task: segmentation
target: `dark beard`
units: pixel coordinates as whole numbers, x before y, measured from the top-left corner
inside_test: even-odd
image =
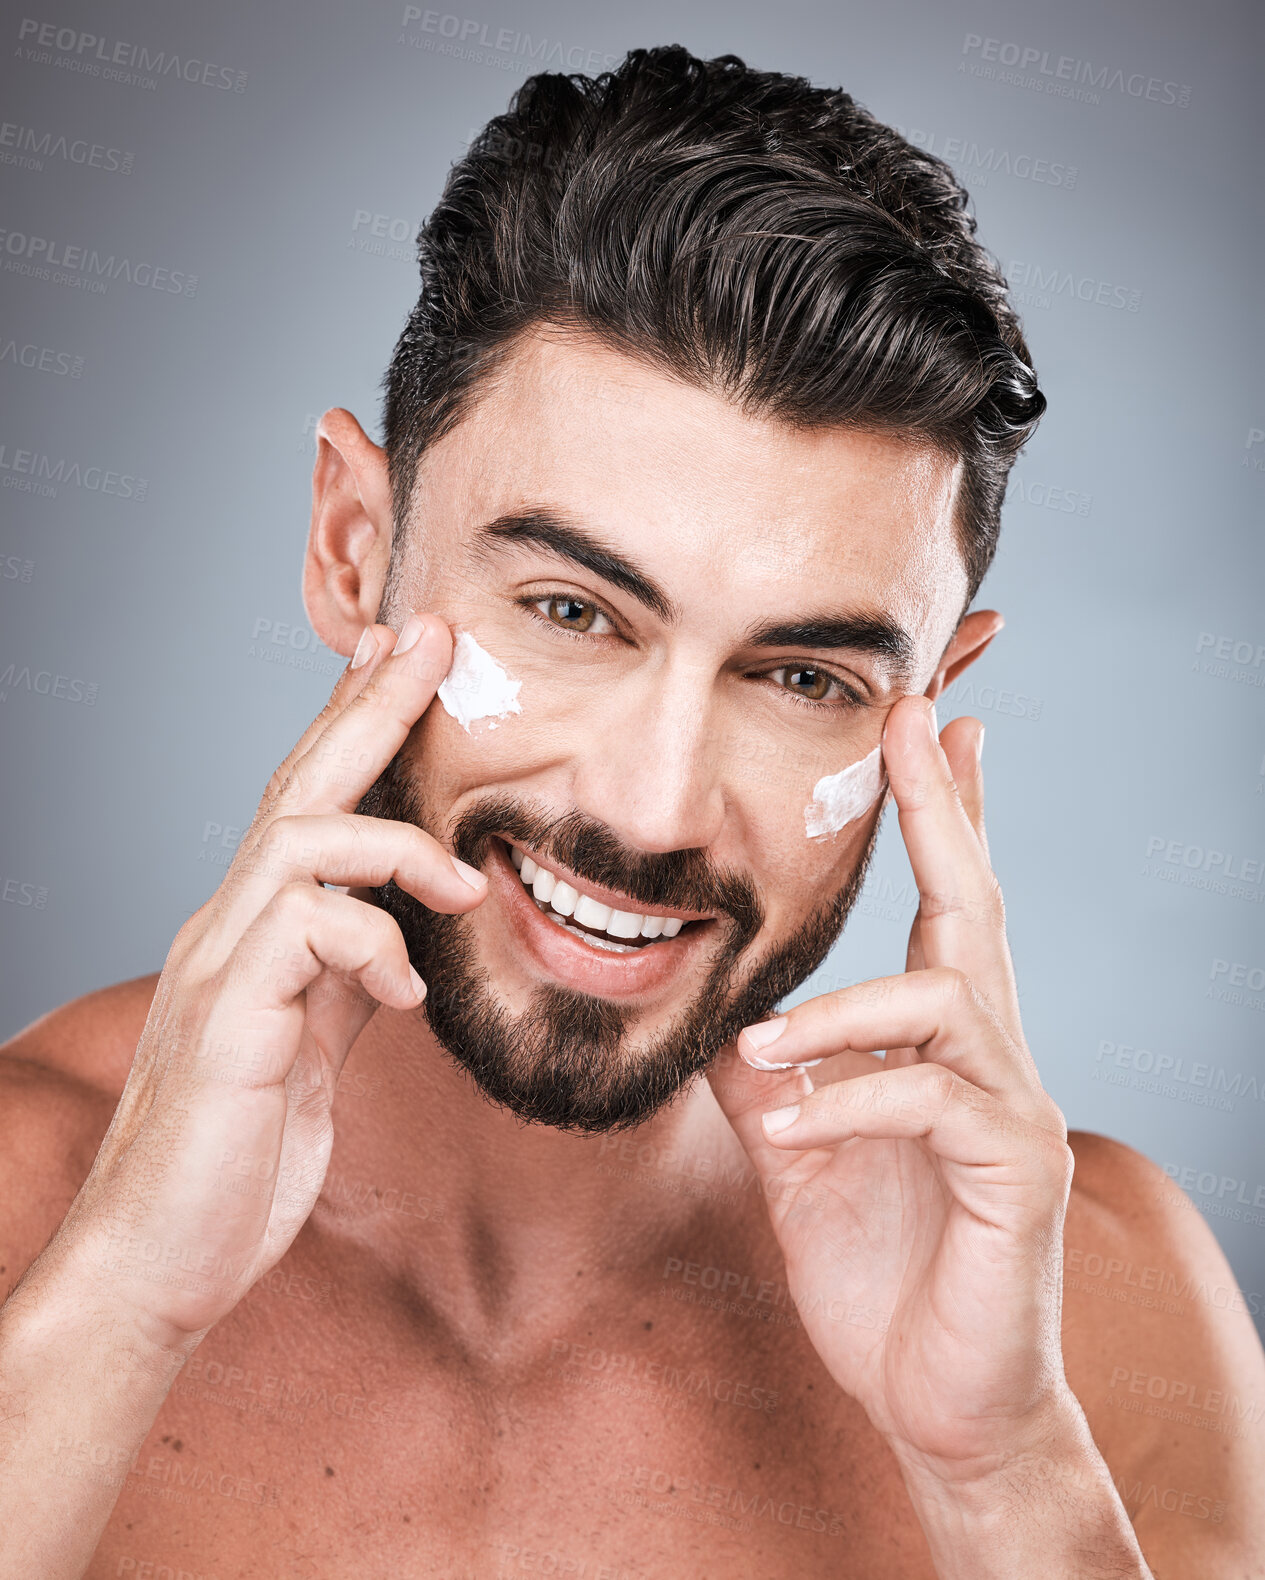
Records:
[[[764,1018],[825,959],[860,894],[877,838],[878,820],[858,866],[840,891],[741,981],[737,963],[764,923],[764,911],[750,879],[718,869],[702,849],[640,854],[627,849],[606,826],[573,811],[558,819],[512,797],[492,796],[470,808],[448,830],[448,841],[459,858],[480,868],[494,834],[529,846],[595,883],[632,895],[647,912],[670,908],[721,913],[709,926],[728,929],[705,986],[675,1023],[643,1045],[629,1044],[624,1036],[632,1012],[621,1004],[552,984],[539,986],[526,1010],[514,1016],[496,1003],[487,972],[478,967],[468,918],[431,911],[392,881],[369,892],[401,928],[411,962],[428,986],[424,1009],[433,1034],[488,1098],[524,1120],[574,1132],[599,1133],[639,1126],[680,1093],[745,1026]],[[420,796],[406,773],[400,753],[358,805],[359,813],[414,824],[441,838],[424,813]]]

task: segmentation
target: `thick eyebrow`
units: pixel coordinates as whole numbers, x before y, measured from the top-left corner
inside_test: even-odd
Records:
[[[544,507],[536,507],[525,511],[502,515],[479,527],[475,535],[476,552],[495,549],[503,543],[531,543],[584,568],[630,595],[666,623],[676,623],[680,612],[675,603],[645,570],[557,510]]]
[[[882,614],[819,615],[792,622],[773,622],[749,629],[744,639],[746,644],[755,647],[786,647],[808,649],[847,650],[877,656],[892,681],[903,682],[909,678],[914,658],[914,642],[908,632],[895,621]]]
[[[477,528],[474,538],[474,552],[479,555],[516,543],[532,544],[584,568],[630,595],[669,625],[678,621],[679,607],[649,573],[555,507],[539,506],[501,515]],[[742,640],[749,646],[853,651],[877,656],[894,682],[906,681],[913,666],[914,640],[900,624],[883,614],[850,613],[811,616],[793,621],[772,622],[750,628]]]

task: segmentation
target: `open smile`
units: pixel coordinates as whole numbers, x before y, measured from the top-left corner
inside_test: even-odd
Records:
[[[673,938],[680,932],[684,922],[678,915],[644,913],[620,909],[601,902],[590,891],[564,880],[551,868],[535,860],[518,847],[510,845],[510,858],[522,881],[546,916],[565,929],[600,947],[627,953],[660,937]]]
[[[492,841],[492,876],[518,934],[548,974],[599,996],[643,994],[668,982],[710,930],[716,915],[668,908],[651,913],[640,909],[633,897],[587,882],[566,868],[503,839]]]

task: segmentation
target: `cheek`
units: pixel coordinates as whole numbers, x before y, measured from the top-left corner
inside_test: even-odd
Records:
[[[758,862],[765,871],[793,874],[807,886],[820,890],[840,885],[862,855],[886,798],[887,782],[879,745],[867,751],[862,741],[844,756],[844,767],[823,774],[831,759],[820,753],[799,753],[788,763],[736,765],[732,781],[749,840],[759,849]]]
[[[805,834],[810,840],[822,840],[835,835],[860,818],[878,801],[883,789],[884,777],[881,749],[876,746],[867,756],[836,773],[821,777],[814,785],[812,798],[804,810]]]
[[[486,646],[458,620],[450,620],[454,641],[452,664],[435,697],[412,732],[410,751],[413,769],[430,805],[450,805],[463,794],[506,785],[533,771],[559,737],[554,692],[524,665],[514,643],[480,625]]]
[[[776,857],[766,870],[783,875],[776,885],[781,891],[794,891],[805,910],[811,910],[842,887],[862,857],[878,816],[877,807],[831,837],[815,840],[804,837],[803,812],[788,806],[778,817],[778,825],[768,847],[777,851]]]
[[[495,731],[499,723],[513,715],[522,715],[522,705],[519,699],[522,681],[512,676],[466,629],[455,633],[453,660],[448,674],[438,688],[437,703],[471,736]]]
[[[408,776],[418,792],[432,832],[477,799],[501,790],[510,791],[521,773],[523,722],[513,714],[506,720],[475,723],[470,734],[435,700],[411,732],[407,750]],[[497,722],[495,731],[488,730],[488,722]]]
[[[758,868],[768,875],[765,890],[770,923],[778,932],[797,926],[845,887],[864,857],[886,800],[886,782],[878,749],[833,775],[787,781],[777,796],[765,795],[753,813],[760,825]]]
[[[600,726],[609,713],[613,691],[626,679],[628,670],[607,657],[585,650],[582,641],[559,637],[512,627],[505,631],[491,630],[486,640],[510,675],[521,681],[520,697],[522,722],[532,725],[549,721],[575,729]]]
[[[453,664],[433,706],[444,709],[480,748],[493,749],[500,731],[542,726],[546,720],[580,722],[590,717],[600,722],[611,671],[577,642],[573,651],[565,638],[553,638],[534,629],[521,610],[448,598],[439,611],[451,626],[454,642]]]

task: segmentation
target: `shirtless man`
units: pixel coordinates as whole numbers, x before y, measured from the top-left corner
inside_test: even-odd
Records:
[[[1190,1202],[1134,1150],[1066,1127],[1027,1049],[983,824],[979,721],[936,726],[933,700],[1001,629],[996,612],[968,609],[989,558],[1007,467],[1043,409],[1021,337],[967,231],[951,176],[839,95],[671,50],[635,53],[606,88],[543,77],[456,170],[422,247],[425,290],[392,363],[383,449],[341,408],[321,420],[303,593],[314,629],[351,661],[323,711],[274,775],[221,887],[180,929],[161,973],[85,996],[22,1031],[3,1058],[0,1358],[0,1574],[8,1580],[455,1576],[692,1577],[1245,1579],[1265,1574],[1262,1347],[1224,1257]],[[905,973],[772,1012],[826,955],[855,897],[889,797],[922,895]]]

